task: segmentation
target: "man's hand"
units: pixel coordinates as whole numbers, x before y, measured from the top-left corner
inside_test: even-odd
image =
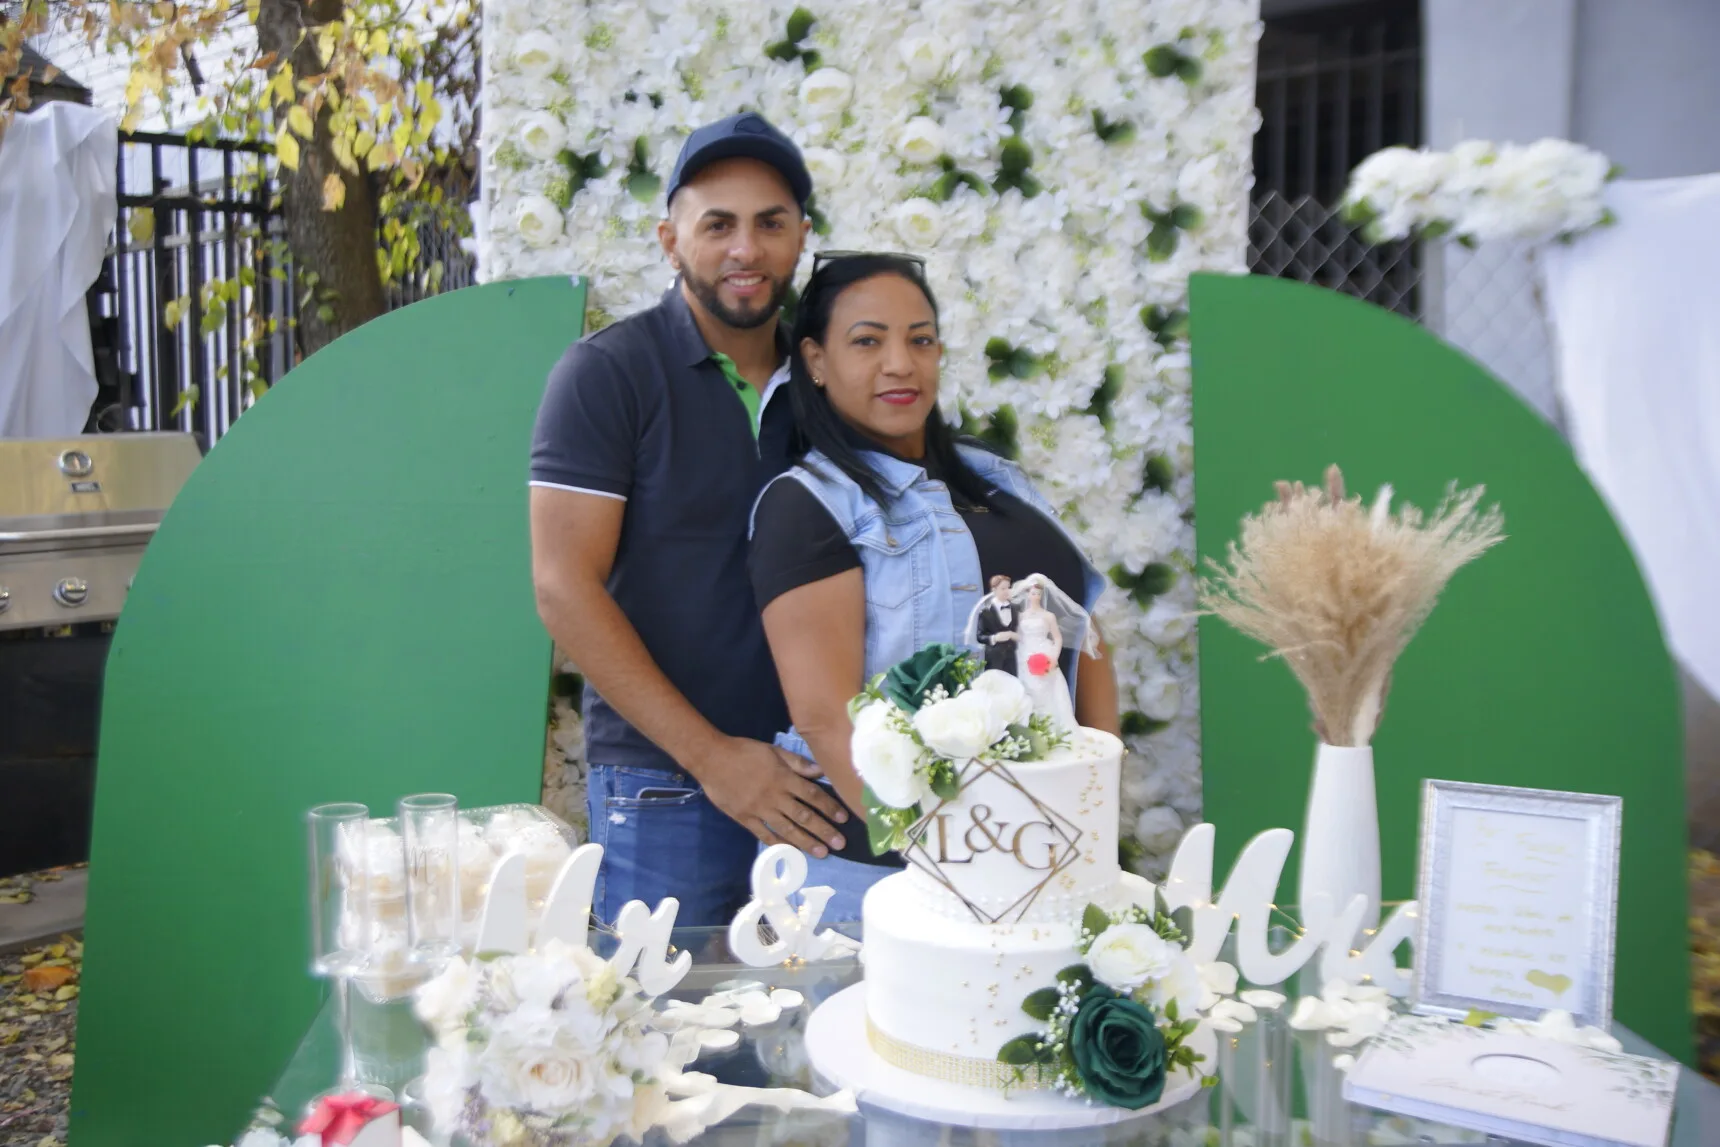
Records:
[[[1012,631],[1002,631],[994,635],[993,642],[1012,642],[1016,640],[1017,634]]]
[[[714,805],[767,844],[788,843],[820,859],[844,845],[844,839],[833,826],[847,821],[849,815],[837,800],[807,777],[820,776],[817,765],[769,744],[744,738],[726,737],[694,767],[690,767]]]

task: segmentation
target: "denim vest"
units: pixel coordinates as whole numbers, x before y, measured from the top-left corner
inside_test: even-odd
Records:
[[[967,623],[984,590],[976,545],[952,502],[946,483],[930,479],[921,466],[880,453],[863,454],[892,500],[887,509],[880,507],[819,451],[812,451],[800,463],[772,481],[795,480],[807,488],[830,513],[860,557],[866,597],[864,680],[869,680],[933,642],[980,649],[964,641]],[[1092,611],[1107,581],[1093,568],[1054,512],[1014,463],[978,448],[958,445],[961,458],[992,490],[1011,494],[1047,517],[1079,555],[1086,578],[1084,587],[1058,587]],[[810,751],[795,729],[776,737],[777,744],[811,758]],[[1085,626],[1080,633],[1064,633],[1064,648],[1079,649],[1086,637]],[[1076,687],[1073,670],[1067,680],[1072,691]]]

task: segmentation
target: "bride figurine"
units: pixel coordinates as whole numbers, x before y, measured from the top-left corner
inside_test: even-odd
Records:
[[[1046,576],[1036,573],[1011,585],[1008,602],[1016,609],[1015,674],[1024,686],[1034,714],[1049,717],[1054,729],[1073,734],[1078,728],[1073,707],[1073,699],[1059,659],[1064,647],[1064,623],[1083,636],[1083,647],[1091,654],[1097,655],[1098,639],[1086,611],[1058,589]],[[973,646],[980,613],[992,602],[987,594],[970,615],[966,636],[967,643]]]

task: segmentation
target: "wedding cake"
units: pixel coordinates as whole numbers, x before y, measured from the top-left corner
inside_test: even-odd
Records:
[[[864,1034],[873,1055],[893,1068],[946,1083],[1010,1092],[1044,1087],[1114,1108],[1138,1110],[1184,1097],[1204,1075],[1192,1039],[1212,996],[1186,952],[1187,910],[1172,913],[1149,881],[1121,870],[1118,851],[1119,789],[1123,745],[1115,735],[1076,724],[1059,663],[1061,632],[1047,601],[1082,630],[1087,618],[1037,574],[1017,586],[1020,633],[1014,673],[947,645],[933,645],[880,675],[851,703],[853,763],[865,786],[866,820],[874,850],[897,849],[909,864],[871,887],[863,901]],[[1043,634],[1050,645],[1029,646],[1030,633]]]
[[[953,1082],[992,1086],[1012,1080],[1014,1073],[997,1059],[1000,1047],[1042,1025],[1022,1009],[1022,999],[1036,988],[1055,983],[1058,971],[1081,962],[1082,917],[1089,904],[1110,912],[1153,903],[1152,884],[1120,869],[1118,858],[1119,779],[1123,745],[1107,732],[1080,728],[1066,745],[1035,761],[975,767],[956,798],[937,804],[917,842],[907,849],[908,868],[879,882],[867,893],[863,908],[867,1033],[874,1050],[889,1063]]]

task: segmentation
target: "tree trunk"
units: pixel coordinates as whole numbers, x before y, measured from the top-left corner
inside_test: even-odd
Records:
[[[315,121],[314,138],[302,142],[298,169],[279,168],[287,242],[298,273],[313,272],[317,276],[314,299],[299,310],[296,333],[299,352],[306,357],[345,333],[382,314],[386,307],[382,279],[376,260],[378,215],[376,191],[368,175],[355,175],[340,168],[333,154],[326,105]],[[315,76],[323,69],[314,42],[314,28],[341,16],[342,0],[261,0],[257,21],[259,47],[280,62],[291,62],[295,78]],[[347,184],[344,204],[335,211],[323,210],[323,184],[330,173],[339,173]]]

